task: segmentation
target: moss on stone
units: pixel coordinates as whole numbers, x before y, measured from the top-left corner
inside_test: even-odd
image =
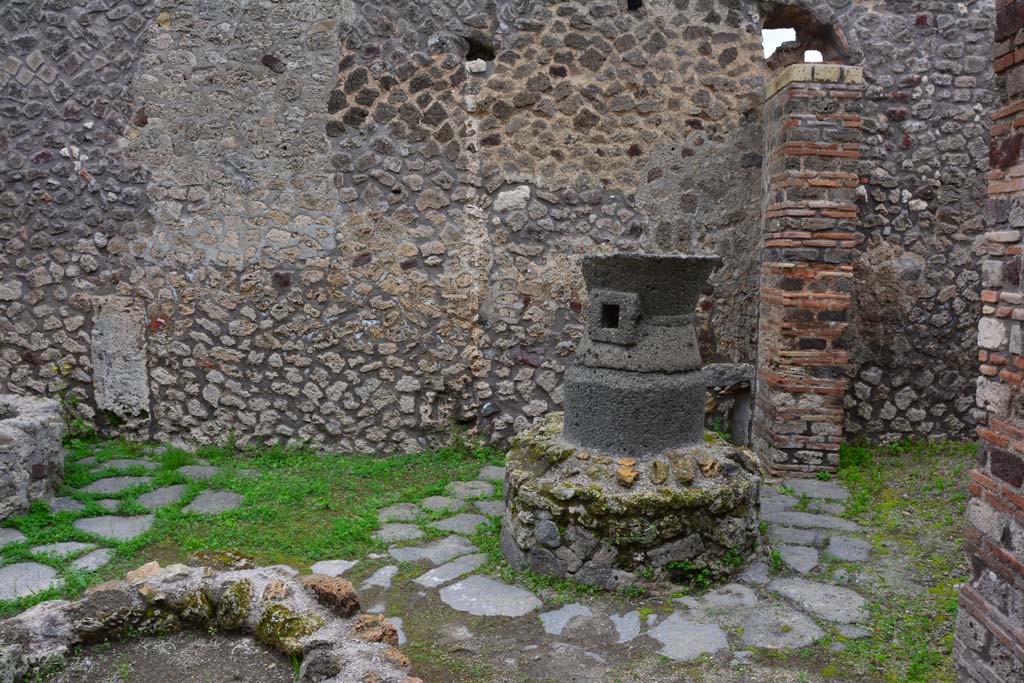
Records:
[[[183,597],[178,607],[181,619],[186,623],[193,625],[200,625],[208,623],[211,619],[214,613],[214,607],[204,589],[200,587],[186,593]]]
[[[248,615],[249,604],[251,600],[253,591],[251,581],[247,579],[242,579],[227,589],[221,599],[218,607],[217,622],[222,628],[234,630],[242,627]]]
[[[272,604],[265,610],[255,630],[255,635],[258,640],[278,649],[288,655],[300,655],[302,650],[301,638],[311,634],[323,626],[325,622],[320,616],[313,614],[298,614],[291,609],[281,604]]]

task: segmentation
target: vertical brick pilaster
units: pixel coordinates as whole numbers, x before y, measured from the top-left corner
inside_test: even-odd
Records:
[[[979,429],[978,468],[972,472],[965,547],[971,564],[971,579],[962,590],[954,651],[959,681],[970,682],[1024,680],[1024,387],[1024,291],[1021,287],[1022,229],[1024,225],[1024,164],[1021,153],[1024,130],[1024,0],[998,0],[994,56],[998,109],[994,112],[990,152],[989,199],[982,271],[982,315],[978,329],[980,372],[975,400],[985,416]]]
[[[810,473],[838,468],[838,448],[842,439],[848,356],[843,340],[852,298],[855,250],[861,238],[855,201],[860,150],[863,73],[859,67],[797,63],[780,72],[768,85],[765,113],[766,130],[765,179],[767,183],[761,270],[757,384],[752,440],[770,470],[776,473]]]

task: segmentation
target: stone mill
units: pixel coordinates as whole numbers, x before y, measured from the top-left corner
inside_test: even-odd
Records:
[[[515,438],[507,458],[506,511],[501,547],[509,563],[544,574],[572,578],[612,589],[632,583],[636,571],[646,566],[678,578],[699,572],[725,577],[756,546],[759,470],[749,453],[704,432],[705,382],[695,328],[695,310],[701,291],[719,260],[716,256],[617,254],[584,257],[583,274],[589,293],[587,325],[566,379],[564,412],[546,416]]]

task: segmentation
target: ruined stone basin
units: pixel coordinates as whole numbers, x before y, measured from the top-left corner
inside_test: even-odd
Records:
[[[0,394],[0,519],[27,511],[32,502],[51,497],[63,479],[65,454],[62,444],[64,429],[60,406],[56,400],[5,394]]]

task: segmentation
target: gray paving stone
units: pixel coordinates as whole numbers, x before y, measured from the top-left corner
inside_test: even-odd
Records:
[[[415,583],[428,588],[435,588],[456,579],[477,569],[486,561],[488,555],[481,553],[463,556],[430,570],[414,580]]]
[[[609,617],[618,635],[617,643],[625,643],[631,641],[640,635],[641,629],[640,615],[638,611],[632,611],[622,615],[612,615]]]
[[[233,492],[221,490],[208,490],[201,493],[188,505],[181,510],[186,513],[218,514],[230,510],[238,508],[244,499],[242,495]]]
[[[84,509],[85,505],[76,499],[68,497],[58,497],[47,502],[52,512],[57,513],[67,511],[78,511]]]
[[[94,464],[97,460],[96,456],[88,456],[75,461],[77,464],[88,465]]]
[[[852,590],[837,586],[815,582],[799,578],[786,578],[773,580],[769,585],[769,590],[795,602],[805,610],[826,620],[841,623],[855,623],[865,621],[868,617],[863,598]]]
[[[72,541],[33,546],[29,550],[34,554],[45,554],[54,556],[64,558],[95,548],[95,544]]]
[[[84,555],[76,559],[71,563],[74,568],[84,571],[93,571],[107,564],[112,558],[111,550],[106,548],[100,548]]]
[[[483,467],[478,475],[478,479],[483,481],[498,482],[504,482],[506,471],[506,467],[492,466],[488,465]]]
[[[401,521],[413,521],[420,515],[420,508],[416,504],[410,503],[401,503],[378,510],[378,520],[382,523]]]
[[[179,484],[160,488],[150,492],[140,495],[136,501],[151,512],[176,502],[183,496],[186,488],[185,484]]]
[[[434,512],[444,510],[456,511],[461,509],[464,505],[463,501],[453,498],[445,496],[430,496],[421,501],[421,507],[426,510]]]
[[[844,514],[846,507],[839,503],[829,502],[822,500],[815,499],[810,501],[807,506],[810,511],[837,516]]]
[[[767,532],[768,538],[775,543],[812,546],[823,545],[827,537],[824,531],[820,529],[804,529],[774,525],[769,525]]]
[[[474,501],[474,505],[479,512],[488,516],[495,516],[500,517],[504,515],[505,511],[505,505],[503,501],[495,500],[479,500]]]
[[[761,497],[760,505],[762,514],[769,512],[778,512],[783,511],[795,505],[799,502],[797,498],[790,496]]]
[[[817,528],[857,532],[861,531],[861,527],[854,522],[836,517],[796,511],[782,511],[763,514],[763,519],[767,522],[784,526],[789,526],[805,528]]]
[[[756,604],[757,598],[754,592],[748,587],[736,583],[732,583],[721,587],[705,595],[704,598],[705,603],[711,606],[724,608],[751,607]]]
[[[120,503],[119,499],[102,499],[95,501],[99,506],[109,511],[115,511],[118,507]]]
[[[461,499],[488,497],[494,495],[494,485],[488,482],[474,480],[472,481],[460,481],[450,482],[446,488],[446,493],[451,496]]]
[[[116,516],[104,516],[80,519],[74,522],[74,526],[82,531],[95,534],[102,537],[118,540],[129,540],[136,537],[149,530],[152,525],[154,519],[153,515],[145,515],[132,517]]]
[[[377,570],[361,584],[361,590],[365,590],[373,587],[390,588],[393,577],[398,573],[399,567],[392,565],[388,565]]]
[[[174,470],[189,479],[204,481],[211,478],[216,475],[219,471],[217,467],[206,465],[185,465]]]
[[[487,517],[478,514],[466,513],[462,513],[430,524],[432,526],[442,530],[466,535],[470,535],[474,533],[479,525],[488,523]]]
[[[420,528],[413,524],[401,523],[390,523],[384,525],[373,533],[373,537],[378,540],[389,543],[416,540],[423,537],[424,533]]]
[[[456,557],[476,551],[477,547],[462,536],[450,535],[450,536],[418,546],[408,546],[389,549],[389,554],[396,560],[402,562],[427,561],[436,566],[447,562]]]
[[[105,469],[126,469],[130,467],[142,467],[146,469],[155,469],[159,468],[159,464],[150,460],[136,459],[116,459],[100,463],[92,471],[99,471]]]
[[[863,628],[847,624],[838,624],[836,627],[838,633],[846,638],[853,639],[859,639],[867,637],[871,635],[871,631]]]
[[[120,492],[133,487],[151,483],[152,478],[147,476],[119,476],[115,477],[109,477],[97,480],[81,489],[85,493],[96,493],[111,494]]]
[[[826,552],[842,561],[856,562],[868,560],[871,544],[866,541],[851,537],[842,535],[835,535],[830,538]]]
[[[728,647],[726,633],[716,624],[699,625],[675,612],[646,634],[662,644],[661,655],[676,661],[689,661],[706,654],[713,654]]]
[[[337,577],[342,575],[357,564],[357,561],[350,561],[339,559],[335,560],[328,560],[316,562],[309,568],[312,573],[324,574],[328,576]]]
[[[784,564],[801,574],[806,574],[818,566],[819,555],[817,550],[809,547],[796,545],[781,545],[777,547]]]
[[[454,609],[478,616],[496,616],[521,617],[541,607],[541,601],[530,592],[518,587],[508,585],[490,578],[478,575],[474,575],[440,590],[440,599]]]
[[[848,499],[850,494],[848,490],[838,483],[813,479],[794,479],[785,482],[794,492],[797,496],[801,496],[805,495],[811,498],[825,499],[842,501]]]
[[[394,617],[386,617],[386,620],[394,626],[397,632],[398,644],[399,646],[404,645],[407,641],[407,637],[404,631],[404,622],[402,618],[392,616]]]
[[[26,538],[23,533],[16,529],[10,528],[0,528],[0,548],[12,543],[24,541]]]
[[[578,603],[571,603],[557,610],[540,614],[540,619],[545,632],[552,635],[562,635],[563,630],[569,623],[573,619],[579,617],[589,617],[594,615],[590,608]]]
[[[0,567],[0,599],[7,600],[28,596],[51,587],[59,585],[60,581],[57,577],[57,571],[49,566],[34,562],[20,562]]]
[[[772,605],[754,612],[742,623],[741,641],[747,646],[762,649],[781,649],[805,647],[826,635],[811,619],[797,610],[778,605]]]
[[[762,585],[769,583],[769,566],[764,562],[758,561],[743,571],[738,578],[739,580],[749,584]]]

